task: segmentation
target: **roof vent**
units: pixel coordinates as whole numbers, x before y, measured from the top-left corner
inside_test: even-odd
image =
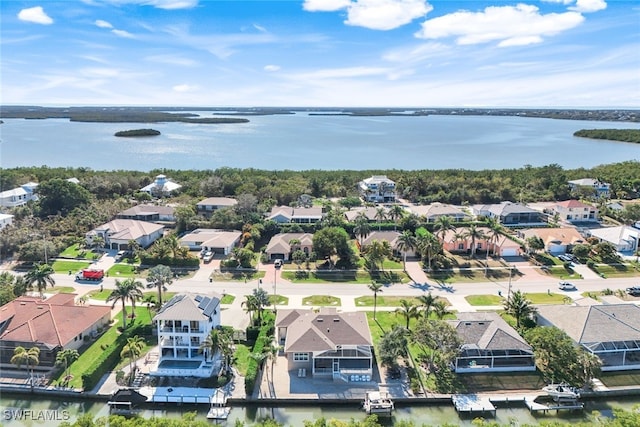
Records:
[[[317,322],[323,322],[323,318],[317,318]]]
[[[465,322],[466,327],[467,326],[470,326],[471,324],[471,322]]]
[[[341,320],[339,318],[335,318],[334,317],[333,322],[338,322]]]
[[[483,325],[486,323],[484,322],[478,322],[478,325]]]

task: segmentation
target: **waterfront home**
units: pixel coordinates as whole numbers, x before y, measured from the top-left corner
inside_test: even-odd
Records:
[[[358,188],[361,196],[365,202],[382,203],[394,203],[396,200],[396,189],[395,182],[391,180],[385,175],[375,175],[358,182]]]
[[[453,205],[440,203],[436,202],[428,205],[410,205],[408,208],[409,211],[428,222],[435,222],[440,217],[449,217],[455,222],[470,220],[470,215],[460,208]]]
[[[80,305],[76,304],[77,294],[60,293],[43,300],[37,297],[21,296],[6,304],[0,308],[0,366],[7,368],[16,367],[9,363],[16,347],[21,346],[25,348],[38,347],[40,350],[39,367],[52,368],[55,364],[57,353],[64,349],[79,349],[84,343],[97,335],[103,328],[108,327],[111,317],[111,306]]]
[[[268,216],[267,219],[281,224],[286,223],[311,224],[321,221],[323,217],[322,207],[299,207],[277,206],[272,208],[271,212]]]
[[[640,229],[633,227],[622,225],[624,226],[606,227],[595,229],[590,229],[589,232],[590,236],[595,237],[601,241],[610,243],[615,247],[618,252],[627,253],[631,254],[638,250],[640,237]]]
[[[210,251],[218,254],[229,255],[238,244],[242,235],[241,231],[225,231],[214,229],[196,229],[186,234],[180,238],[180,244],[187,247],[191,250]]]
[[[535,237],[539,238],[543,241],[545,246],[544,250],[552,254],[563,254],[571,251],[576,244],[584,244],[586,241],[584,237],[574,228],[568,227],[561,227],[559,228],[539,228],[527,229],[518,231],[518,237],[525,241],[531,237]]]
[[[365,312],[339,312],[334,308],[322,308],[318,311],[299,309],[278,309],[276,321],[276,336],[287,358],[288,370],[292,375],[328,378],[338,381],[353,382],[370,381],[373,373],[373,343]]]
[[[301,250],[308,255],[313,251],[313,234],[307,233],[281,233],[272,237],[269,242],[265,251],[269,260],[281,259],[287,261],[291,259],[291,255],[297,250]]]
[[[372,231],[362,242],[361,247],[361,251],[366,251],[367,246],[371,245],[373,241],[388,242],[395,256],[404,256],[413,257],[416,253],[414,249],[409,249],[404,252],[398,249],[399,242],[399,238],[401,235],[401,233],[397,231]]]
[[[521,254],[521,245],[501,233],[496,240],[492,240],[490,228],[484,227],[478,227],[477,230],[487,237],[476,239],[473,243],[470,236],[466,235],[466,229],[463,228],[451,230],[447,230],[444,236],[437,234],[437,236],[442,245],[444,250],[453,253],[471,253],[473,249],[471,244],[475,245],[475,252],[484,252],[489,251],[489,253],[504,257],[517,256]]]
[[[589,352],[601,358],[603,371],[611,371],[640,369],[640,308],[634,304],[604,304],[602,305],[572,306],[556,305],[543,305],[537,307],[536,320],[539,326],[554,326],[562,330],[575,342]]]
[[[105,248],[117,250],[128,250],[130,241],[135,240],[141,247],[145,248],[149,246],[163,235],[164,229],[163,225],[149,222],[130,219],[115,219],[107,223],[101,225],[86,233],[86,241],[88,245],[92,244],[94,238],[99,236],[103,239]]]
[[[601,197],[608,198],[610,195],[610,184],[591,178],[585,178],[581,179],[573,180],[568,181],[568,186],[572,192],[577,192],[583,190],[591,192],[597,197]]]
[[[175,208],[171,206],[161,206],[145,204],[141,204],[132,207],[121,212],[116,215],[116,218],[121,219],[131,219],[143,221],[162,223],[175,223]]]
[[[598,209],[594,206],[582,202],[577,200],[566,200],[568,201],[557,202],[551,206],[549,214],[553,217],[557,216],[560,221],[566,221],[571,223],[586,222],[598,222]]]
[[[221,312],[220,302],[222,297],[217,293],[199,294],[186,293],[176,295],[164,304],[153,319],[157,329],[159,351],[157,360],[150,369],[150,375],[161,376],[181,376],[208,377],[220,370],[221,366],[221,357],[220,352],[212,355],[208,349],[201,352],[200,348],[212,330],[220,326]]]
[[[204,216],[208,218],[217,210],[225,208],[230,208],[236,206],[238,202],[236,199],[225,197],[210,197],[200,201],[196,205],[196,210],[198,214]]]
[[[14,215],[8,214],[0,214],[0,230],[1,230],[7,226],[11,225],[13,222]]]
[[[495,219],[501,224],[508,227],[521,226],[542,226],[546,224],[540,212],[524,205],[507,201],[498,204],[480,205],[473,205],[471,208],[474,215],[478,218],[486,217]]]
[[[456,330],[463,343],[455,360],[454,364],[456,373],[516,372],[536,371],[533,349],[522,337],[495,312],[463,312],[456,315],[457,319],[448,321]]]
[[[34,201],[38,200],[38,196],[34,192],[38,185],[37,183],[29,182],[18,187],[8,190],[0,192],[0,206],[5,207],[12,207],[23,206],[32,200]]]
[[[140,189],[141,192],[145,192],[155,197],[159,197],[168,196],[173,193],[177,191],[183,186],[179,184],[174,182],[162,174],[157,175],[154,181],[146,186]]]

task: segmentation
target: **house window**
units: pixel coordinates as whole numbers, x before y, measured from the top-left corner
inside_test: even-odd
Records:
[[[294,353],[293,356],[293,360],[298,362],[307,361],[309,360],[309,354],[307,353]]]
[[[464,245],[463,243],[459,243],[458,246],[458,250],[462,250],[464,249]]]
[[[199,325],[199,322],[197,321],[190,321],[190,328],[196,330],[194,329],[198,329]]]

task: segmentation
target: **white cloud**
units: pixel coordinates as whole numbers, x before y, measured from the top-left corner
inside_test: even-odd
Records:
[[[198,65],[198,62],[191,59],[182,57],[177,55],[154,55],[143,58],[148,61],[166,64],[173,65],[188,67],[192,67]]]
[[[264,27],[257,24],[253,24],[253,27],[257,30],[261,32],[266,33],[267,31],[265,27],[264,29]]]
[[[182,93],[188,92],[192,92],[198,89],[198,86],[186,84],[180,84],[172,87],[172,91]]]
[[[276,65],[266,65],[264,68],[265,71],[272,72],[278,71],[282,68],[280,66]]]
[[[584,17],[579,13],[574,11],[561,13],[540,14],[538,7],[522,4],[515,6],[509,6],[487,7],[481,12],[459,11],[425,21],[422,25],[422,29],[414,35],[419,38],[434,39],[450,37],[457,37],[457,43],[463,45],[485,43],[498,40],[500,46],[508,46],[523,45],[542,42],[543,36],[551,36],[575,27],[584,22]]]
[[[98,19],[94,23],[97,27],[104,28],[109,28],[109,29],[113,28],[112,24],[106,21]]]
[[[584,13],[588,13],[595,12],[601,10],[606,9],[607,5],[604,0],[576,0],[576,5],[568,9]]]
[[[169,10],[182,9],[189,9],[194,7],[198,5],[198,0],[105,0],[108,2],[116,5],[125,4],[135,4],[151,6],[161,9]],[[82,0],[89,4],[95,4],[92,0]]]
[[[425,15],[434,8],[424,0],[355,0],[351,1],[341,0],[306,0],[302,8],[308,11],[337,11],[345,8],[347,12],[347,18],[344,24],[362,27],[377,30],[389,30],[397,28]]]
[[[110,31],[119,37],[128,38],[135,38],[135,36],[127,31],[126,30],[114,29]]]
[[[20,20],[44,25],[49,25],[53,23],[53,19],[46,14],[41,6],[38,6],[30,8],[22,9],[17,15]]]

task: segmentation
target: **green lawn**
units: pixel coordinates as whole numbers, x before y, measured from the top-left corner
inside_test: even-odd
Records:
[[[233,356],[233,364],[238,371],[242,376],[246,375],[249,363],[252,358],[251,355],[251,348],[243,344],[234,344],[235,350]]]
[[[126,278],[130,278],[135,277],[139,279],[143,276],[142,272],[136,272],[138,266],[120,263],[119,263],[113,265],[107,272],[107,276],[112,277],[121,278],[119,277]]]
[[[303,298],[302,302],[304,305],[315,306],[340,306],[341,304],[340,298],[332,296],[324,295],[314,295],[307,297]]]
[[[546,274],[556,278],[565,280],[572,279],[572,280],[584,278],[579,274],[572,270],[567,270],[564,266],[560,266],[556,265],[556,266],[549,267],[544,270],[540,270],[542,274]]]
[[[70,387],[78,388],[82,388],[82,381],[81,376],[92,364],[95,359],[104,351],[103,349],[113,344],[119,334],[117,329],[122,319],[122,314],[118,313],[114,318],[114,322],[111,327],[85,350],[81,354],[79,359],[74,362],[70,368],[70,372],[73,377],[69,384]],[[137,306],[135,311],[136,316],[133,324],[151,324],[151,314],[146,307]],[[64,376],[64,372],[61,372],[59,377],[54,380],[57,382]],[[127,313],[130,313],[131,309],[129,305]]]
[[[562,294],[550,293],[525,293],[526,298],[534,304],[564,304],[564,300],[566,296]]]
[[[56,293],[73,293],[75,292],[75,288],[67,286],[54,286],[53,288],[49,288],[44,292],[48,292],[50,291]]]
[[[234,302],[236,297],[234,295],[228,294],[224,294],[221,300],[221,304],[231,304]]]
[[[420,301],[414,297],[388,296],[384,296],[379,294],[377,298],[377,307],[398,307],[401,305],[400,301],[405,300],[414,305],[421,305]],[[356,306],[363,307],[374,307],[374,296],[363,296],[355,299]]]
[[[429,278],[437,282],[448,283],[461,282],[466,283],[509,280],[509,268],[504,268],[494,269],[490,268],[485,275],[485,269],[456,269],[444,271],[436,271],[426,274]],[[517,280],[519,276],[515,270],[512,279]]]
[[[98,300],[105,301],[111,293],[113,291],[109,290],[103,290],[101,291],[98,289],[91,291],[87,294],[89,298]]]
[[[79,258],[91,260],[98,259],[100,256],[100,254],[95,253],[91,250],[81,249],[77,243],[68,247],[62,252],[58,255],[61,257],[70,258]]]
[[[623,264],[611,265],[597,264],[596,269],[597,273],[605,276],[614,278],[617,277],[636,277],[640,276],[640,271],[637,270],[633,264]]]
[[[269,301],[270,305],[274,305],[274,300],[277,305],[288,305],[289,301],[289,298],[285,296],[281,295],[269,295]]]
[[[494,295],[488,295],[470,295],[465,297],[466,301],[473,306],[501,306],[504,302],[504,298],[500,296]]]
[[[260,270],[250,270],[246,271],[240,270],[224,270],[222,271],[217,271],[211,274],[210,278],[217,282],[232,281],[251,281],[264,278],[266,273]]]
[[[332,283],[337,282],[344,283],[365,284],[370,283],[374,280],[380,283],[408,283],[410,280],[406,273],[400,270],[389,271],[388,270],[372,273],[362,270],[297,270],[282,271],[281,275],[285,279],[295,283]]]
[[[52,267],[56,273],[69,273],[70,270],[74,274],[81,270],[90,267],[91,263],[87,261],[60,260],[56,260],[52,265]]]

